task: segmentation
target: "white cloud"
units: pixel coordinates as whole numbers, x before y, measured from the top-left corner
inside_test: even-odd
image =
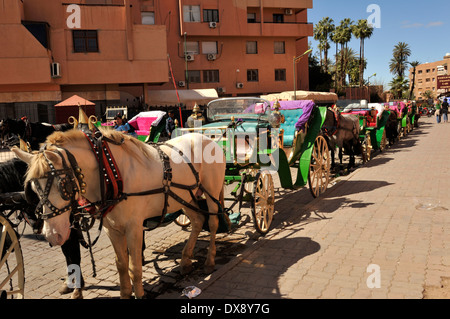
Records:
[[[444,22],[440,21],[433,21],[435,22],[431,22],[427,24],[427,27],[436,27],[444,25]]]

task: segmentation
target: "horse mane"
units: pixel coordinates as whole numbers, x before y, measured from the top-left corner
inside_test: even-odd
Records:
[[[140,160],[139,155],[135,150],[130,147],[129,143],[137,147],[140,152],[145,155],[146,158],[151,159],[155,159],[154,155],[149,151],[145,144],[137,139],[114,130],[99,128],[103,136],[120,143],[123,138],[124,142],[121,146],[127,154],[133,156],[136,160]],[[77,129],[73,129],[66,132],[56,131],[47,137],[46,143],[47,145],[47,150],[54,150],[58,147],[64,147],[69,144],[81,141],[87,141],[83,132]],[[49,167],[43,153],[39,152],[34,152],[35,155],[29,167],[25,183],[34,178],[41,178],[49,171]]]

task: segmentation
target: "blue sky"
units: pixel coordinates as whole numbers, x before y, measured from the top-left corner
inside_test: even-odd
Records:
[[[376,72],[377,77],[372,77],[370,81],[387,86],[394,76],[389,71],[389,62],[392,57],[392,50],[399,41],[409,43],[412,53],[408,61],[418,61],[422,63],[431,62],[442,60],[445,54],[450,52],[450,0],[429,0],[425,1],[411,0],[373,0],[369,1],[361,0],[313,0],[313,9],[308,10],[308,20],[315,24],[323,18],[328,16],[334,20],[335,25],[339,25],[342,19],[349,18],[356,22],[360,19],[368,19],[374,11],[367,12],[368,5],[377,4],[380,9],[380,28],[375,29],[372,37],[365,41],[365,54],[368,64],[364,74],[365,79]],[[349,45],[359,54],[359,40],[353,38]],[[313,45],[314,53],[318,52],[316,41],[311,36],[310,41]],[[330,42],[331,48],[331,58],[334,59],[335,45]]]

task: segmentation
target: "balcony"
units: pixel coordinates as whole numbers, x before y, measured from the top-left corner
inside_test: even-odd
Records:
[[[236,24],[232,24],[225,22],[219,22],[216,27],[211,27],[209,23],[205,22],[196,22],[184,23],[183,30],[190,36],[212,36],[216,37],[221,36],[234,36],[239,35],[239,36],[262,37],[292,37],[299,38],[313,36],[313,23],[274,23],[270,22],[260,23],[247,23],[237,30],[238,26]]]

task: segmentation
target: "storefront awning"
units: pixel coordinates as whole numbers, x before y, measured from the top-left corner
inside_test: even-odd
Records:
[[[169,105],[174,106],[179,104],[179,102],[184,104],[188,106],[194,106],[195,103],[200,104],[206,104],[211,101],[218,98],[217,90],[213,89],[198,89],[194,90],[178,90],[178,93],[180,101],[178,101],[177,94],[177,90],[149,90],[148,93],[149,106],[162,106]]]

